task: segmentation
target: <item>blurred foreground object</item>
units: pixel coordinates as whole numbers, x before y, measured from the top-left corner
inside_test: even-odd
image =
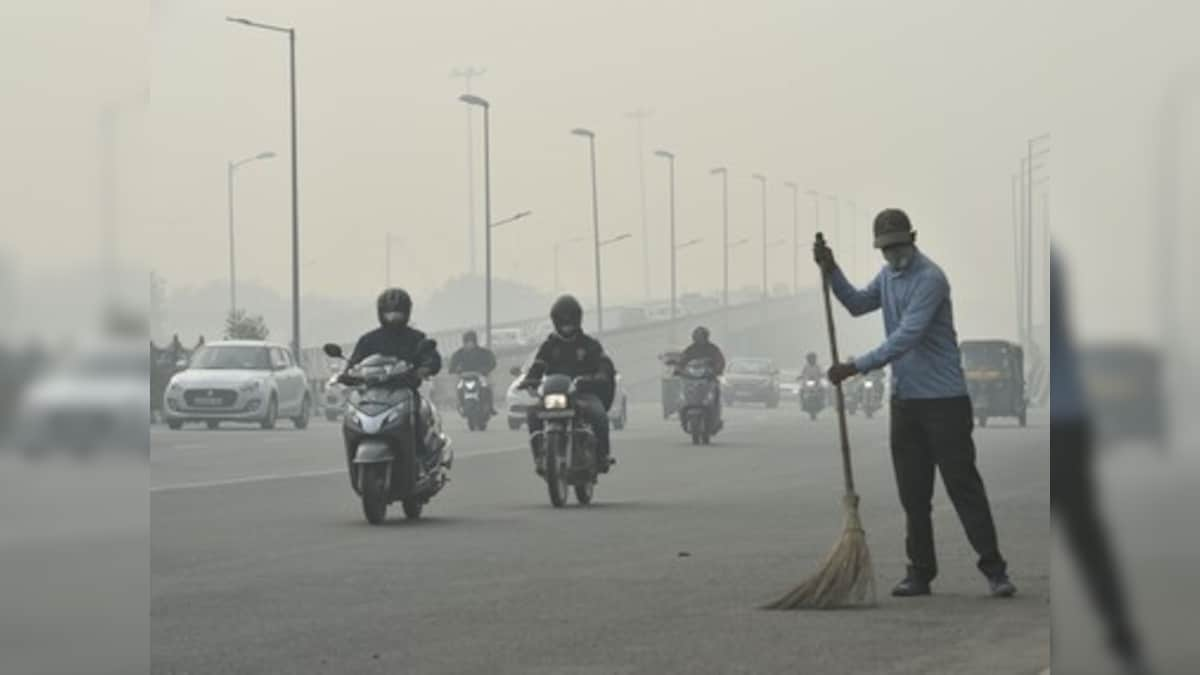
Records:
[[[1107,530],[1100,516],[1097,496],[1090,414],[1080,375],[1062,287],[1063,281],[1056,253],[1052,251],[1050,277],[1051,348],[1051,387],[1050,391],[1051,421],[1050,445],[1051,457],[1051,501],[1052,513],[1082,574],[1091,601],[1105,624],[1109,647],[1129,673],[1144,672],[1141,645],[1132,624],[1125,593]],[[1054,623],[1060,623],[1064,618],[1058,616]]]

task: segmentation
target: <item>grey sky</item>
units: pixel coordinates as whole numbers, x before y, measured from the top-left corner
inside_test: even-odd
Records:
[[[225,23],[227,13],[298,27],[302,253],[305,289],[354,301],[369,299],[383,282],[383,235],[395,231],[416,254],[397,253],[394,276],[421,296],[465,269],[465,120],[451,68],[475,63],[489,68],[474,90],[493,101],[494,217],[532,208],[534,217],[495,233],[497,273],[549,288],[551,240],[587,231],[590,217],[585,144],[568,130],[585,125],[597,132],[602,226],[606,234],[636,234],[607,252],[606,296],[617,301],[640,296],[640,231],[633,126],[622,114],[638,106],[653,107],[646,144],[677,152],[680,238],[704,237],[705,243],[680,255],[681,287],[703,291],[719,285],[719,187],[708,168],[730,166],[732,235],[753,240],[735,253],[734,285],[758,281],[759,203],[753,171],[770,177],[770,238],[791,237],[791,203],[784,180],[857,200],[860,280],[878,264],[866,237],[870,215],[885,205],[908,209],[927,249],[951,273],[964,334],[1012,332],[1009,179],[1027,136],[1051,131],[1051,218],[1060,239],[1079,242],[1087,232],[1139,230],[1152,214],[1155,116],[1169,74],[1200,62],[1189,27],[1199,18],[1192,3],[1094,2],[595,2],[533,1],[340,4],[302,0],[215,3],[159,0],[152,9],[64,0],[3,28],[5,70],[11,73],[5,142],[22,161],[4,167],[7,221],[41,225],[6,231],[6,249],[56,252],[51,256],[19,256],[25,272],[72,266],[96,255],[96,114],[105,103],[120,110],[120,254],[158,270],[175,287],[226,279],[225,161],[272,149],[280,157],[246,167],[238,176],[239,276],[286,292],[289,287],[286,38]],[[1068,247],[1080,275],[1102,275],[1119,263],[1145,268],[1149,247],[1135,237],[1119,246]],[[666,168],[651,156],[647,168],[652,260],[666,260]],[[565,261],[565,283],[591,298],[589,251],[576,246]],[[1136,282],[1114,292],[1134,313],[1110,325],[1114,331],[1152,315]],[[791,281],[790,243],[770,254],[771,282]],[[1092,284],[1080,289],[1086,307],[1099,307],[1114,296]],[[811,237],[812,203],[801,196],[801,238]],[[64,247],[60,222],[78,228],[77,246]],[[852,259],[848,237],[836,246],[844,265]],[[665,264],[654,272],[655,287],[666,286]],[[802,281],[814,277],[805,255]],[[821,205],[829,231],[831,202]]]

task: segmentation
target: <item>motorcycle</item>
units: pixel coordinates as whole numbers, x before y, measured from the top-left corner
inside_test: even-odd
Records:
[[[843,390],[845,407],[847,415],[855,415],[861,406],[863,394],[863,383],[860,378],[855,377],[847,379],[843,384]]]
[[[457,387],[459,405],[458,410],[460,414],[467,422],[469,431],[486,431],[492,412],[489,404],[484,401],[484,393],[488,385],[483,374],[476,372],[462,372]]]
[[[819,379],[812,378],[802,380],[801,390],[799,397],[802,410],[808,413],[811,420],[816,420],[819,413],[824,409],[826,401],[826,394]]]
[[[873,417],[874,413],[881,409],[883,404],[884,384],[882,380],[874,379],[867,379],[862,384],[862,408],[865,416],[869,419]]]
[[[577,501],[584,506],[591,503],[600,470],[596,436],[593,431],[577,412],[576,399],[580,380],[557,374],[545,376],[537,390],[535,415],[542,420],[543,430],[531,433],[537,471],[546,481],[551,505],[562,508],[567,502],[569,489],[573,487]]]
[[[679,407],[681,424],[685,433],[690,434],[694,445],[709,445],[712,436],[720,431],[720,422],[717,418],[717,397],[719,393],[719,385],[714,369],[708,359],[696,359],[687,363],[682,370],[681,375],[683,383],[681,390]]]
[[[384,522],[389,504],[400,502],[407,519],[419,519],[425,504],[447,484],[453,459],[449,438],[442,433],[440,419],[435,408],[427,398],[417,396],[411,386],[412,366],[401,360],[376,354],[368,357],[345,373],[334,378],[348,389],[348,404],[343,421],[347,465],[351,486],[360,497],[365,519],[374,526]],[[327,344],[324,348],[326,354],[334,358],[342,358],[342,351],[337,344]],[[418,428],[423,429],[424,441],[417,441]]]

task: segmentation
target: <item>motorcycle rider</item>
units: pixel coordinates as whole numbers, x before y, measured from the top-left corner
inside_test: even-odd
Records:
[[[462,347],[455,351],[451,357],[449,367],[449,374],[457,375],[467,372],[476,372],[484,376],[481,393],[482,402],[492,415],[496,414],[493,404],[493,395],[488,377],[494,370],[497,364],[495,355],[489,348],[479,346],[477,333],[473,330],[467,330],[462,337]],[[461,409],[463,402],[461,389],[458,395],[458,402]]]
[[[803,381],[811,379],[821,381],[825,374],[824,370],[818,365],[816,352],[809,352],[806,356],[806,363],[798,379]]]
[[[680,374],[688,362],[699,359],[707,359],[713,367],[714,373],[718,378],[724,374],[726,363],[724,355],[718,346],[710,340],[710,330],[704,326],[697,326],[692,332],[692,342],[682,353],[676,367],[676,374]],[[715,405],[713,422],[715,431],[719,431],[723,427],[722,408],[719,385],[715,391]]]
[[[602,397],[602,391],[614,386],[611,362],[599,342],[582,331],[583,310],[577,299],[571,295],[563,295],[553,303],[550,314],[554,330],[537,350],[532,364],[521,385],[524,389],[534,389],[545,375],[563,375],[580,379],[581,388],[576,403],[581,415],[596,435],[600,471],[605,474],[615,461],[611,456],[609,434],[609,420]],[[543,426],[536,409],[531,409],[526,419],[531,433],[540,431]],[[540,436],[533,436],[531,442],[535,458],[541,453]]]
[[[383,290],[377,299],[377,316],[381,326],[370,331],[360,337],[346,365],[346,371],[368,357],[377,354],[400,359],[412,364],[413,368],[406,376],[403,384],[413,390],[417,410],[421,409],[419,387],[425,379],[437,374],[441,370],[442,360],[435,341],[427,338],[425,334],[409,325],[413,305],[410,295],[403,289],[394,287]],[[425,453],[423,418],[419,413],[416,417],[416,434],[419,452]]]

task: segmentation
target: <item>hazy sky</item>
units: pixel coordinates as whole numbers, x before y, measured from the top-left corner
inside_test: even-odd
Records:
[[[734,253],[734,286],[760,280],[761,238],[757,171],[769,176],[769,240],[788,239],[769,253],[771,283],[791,280],[792,204],[784,180],[857,201],[858,278],[878,266],[867,235],[873,212],[894,204],[910,211],[924,248],[950,272],[964,334],[1010,333],[1013,313],[1010,180],[1027,137],[1050,131],[1050,216],[1080,275],[1096,281],[1079,288],[1089,309],[1120,300],[1128,308],[1113,329],[1150,319],[1148,272],[1108,290],[1099,281],[1114,270],[1150,268],[1148,238],[1119,234],[1153,232],[1156,123],[1169,76],[1200,63],[1193,28],[1200,16],[1190,2],[805,2],[774,0],[711,3],[554,0],[330,3],[305,0],[226,2],[158,0],[149,7],[65,0],[22,7],[28,15],[0,25],[6,88],[5,245],[26,273],[69,267],[96,256],[101,211],[98,118],[103,105],[117,111],[119,248],[123,258],[154,268],[176,287],[225,280],[227,273],[225,162],[270,149],[280,156],[240,169],[237,180],[239,276],[288,292],[290,280],[286,37],[224,22],[226,13],[297,27],[303,287],[326,295],[368,302],[383,282],[383,240],[389,231],[404,239],[394,258],[394,278],[423,295],[467,268],[465,114],[451,68],[473,64],[489,69],[473,89],[493,102],[493,218],[531,208],[532,218],[495,231],[494,264],[499,275],[549,288],[553,240],[590,233],[587,145],[568,130],[585,125],[597,133],[601,225],[605,236],[629,231],[635,237],[606,250],[606,296],[617,301],[641,296],[641,236],[634,126],[623,114],[637,107],[654,108],[646,127],[647,151],[660,147],[677,152],[678,237],[705,241],[679,255],[682,289],[716,289],[720,278],[719,182],[708,169],[729,166],[732,238],[752,238]],[[649,244],[656,288],[666,287],[666,166],[647,157]],[[591,298],[591,250],[577,245],[564,251],[564,282]],[[852,262],[850,207],[842,201],[843,241],[834,243],[844,265]],[[811,239],[813,204],[801,194],[800,225],[803,241]],[[821,203],[825,229],[832,230],[832,201]],[[815,276],[805,254],[801,279]],[[1195,183],[1197,161],[1183,166]],[[1195,150],[1198,133],[1184,134]]]

